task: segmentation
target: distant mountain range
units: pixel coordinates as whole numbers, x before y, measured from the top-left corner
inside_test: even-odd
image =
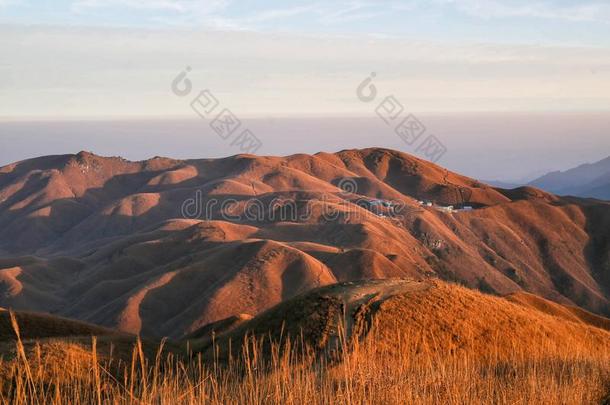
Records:
[[[507,189],[517,188],[525,185],[542,189],[558,195],[583,197],[584,198],[595,198],[605,200],[610,200],[610,156],[595,163],[589,163],[564,171],[556,171],[548,173],[529,182],[511,181],[484,180],[485,183],[496,187]]]
[[[549,173],[529,183],[531,186],[540,188],[558,195],[569,195],[602,199],[606,200],[610,200],[610,156],[593,164],[584,164],[572,169],[565,171],[557,171]]]

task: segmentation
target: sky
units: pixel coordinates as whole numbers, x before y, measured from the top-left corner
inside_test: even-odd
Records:
[[[602,119],[583,120],[589,114],[610,113],[610,2],[597,0],[475,0],[337,1],[123,0],[0,0],[0,123],[23,122],[146,119],[195,119],[189,102],[202,90],[208,90],[221,105],[243,120],[311,118],[312,130],[332,129],[308,149],[326,150],[331,144],[360,144],[349,139],[350,118],[376,119],[376,107],[385,97],[393,96],[408,114],[436,116],[428,129],[441,128],[447,144],[462,145],[454,133],[477,133],[476,119],[454,130],[449,125],[456,114],[485,114],[496,118],[488,136],[499,138],[508,116],[496,114],[530,113],[530,126],[514,136],[524,142],[541,130],[548,136],[569,136],[551,120],[542,128],[534,122],[538,114],[556,114],[563,126],[582,128],[578,136],[570,135],[571,148],[577,151],[579,138],[591,139],[590,151],[578,158],[593,160],[610,155],[610,138],[597,136],[609,129]],[[503,177],[512,178],[549,168],[566,168],[572,161],[563,160],[540,167],[521,167]],[[357,88],[370,76],[379,97],[372,104],[357,97]],[[268,136],[267,151],[295,152],[280,132]],[[183,71],[193,90],[186,96],[177,95],[171,84]],[[335,124],[318,125],[318,120],[344,118],[345,127],[338,131]],[[12,150],[7,142],[9,125],[0,125],[0,138],[5,150]],[[32,124],[39,134],[51,133],[50,127]],[[283,138],[286,148],[268,148]],[[456,145],[453,156],[463,156]],[[22,157],[16,152],[3,159]]]
[[[610,127],[610,113],[463,113],[447,114],[419,114],[429,132],[436,135],[448,150],[437,163],[456,172],[482,180],[500,180],[512,183],[524,183],[551,171],[574,167],[585,162],[593,162],[609,155],[607,144]],[[217,136],[205,120],[196,116],[189,118],[152,120],[148,119],[47,121],[14,121],[0,122],[0,138],[3,142],[0,152],[0,166],[34,156],[92,151],[103,156],[122,156],[131,160],[141,160],[156,156],[166,156],[181,159],[230,156],[241,152],[237,146]],[[283,156],[296,153],[336,152],[344,149],[374,147],[390,148],[426,158],[417,152],[417,145],[407,145],[378,116],[370,117],[323,117],[243,118],[243,124],[255,133],[262,143],[257,154]]]

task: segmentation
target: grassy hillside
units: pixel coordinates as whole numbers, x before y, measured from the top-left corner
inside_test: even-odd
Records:
[[[404,279],[372,282],[347,283],[321,288],[283,303],[250,320],[244,319],[236,327],[220,333],[211,346],[192,347],[202,335],[190,335],[180,351],[157,345],[158,355],[147,344],[135,343],[130,355],[111,353],[112,339],[56,338],[13,341],[12,350],[4,345],[4,359],[0,361],[1,382],[0,402],[31,404],[35,397],[40,403],[63,404],[120,403],[209,404],[394,403],[439,404],[489,403],[504,404],[581,404],[602,403],[610,391],[610,333],[587,322],[584,318],[573,319],[537,309],[535,305],[525,305],[441,282],[415,282]]]

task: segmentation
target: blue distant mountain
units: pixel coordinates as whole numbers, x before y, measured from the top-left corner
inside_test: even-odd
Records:
[[[595,163],[581,165],[575,168],[565,171],[558,171],[549,173],[529,183],[530,186],[534,186],[559,195],[570,195],[582,197],[588,197],[606,200],[610,200],[610,156]]]

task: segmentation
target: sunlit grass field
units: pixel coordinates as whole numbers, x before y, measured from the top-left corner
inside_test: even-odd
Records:
[[[156,353],[149,354],[138,340],[129,355],[120,360],[110,354],[118,349],[101,338],[49,339],[38,342],[17,340],[12,348],[4,348],[5,355],[0,365],[2,387],[0,397],[1,403],[22,404],[98,404],[107,403],[130,404],[337,404],[388,404],[587,404],[604,403],[610,390],[610,354],[607,349],[589,346],[578,341],[569,342],[570,350],[552,345],[532,346],[517,341],[510,353],[492,350],[485,357],[475,353],[447,354],[436,349],[447,342],[424,340],[417,336],[406,336],[397,331],[393,348],[378,344],[374,332],[362,340],[347,341],[340,332],[334,349],[323,353],[309,349],[297,338],[272,343],[250,337],[227,359],[203,358],[201,354],[184,355],[160,343]],[[493,337],[488,344],[495,345]]]

